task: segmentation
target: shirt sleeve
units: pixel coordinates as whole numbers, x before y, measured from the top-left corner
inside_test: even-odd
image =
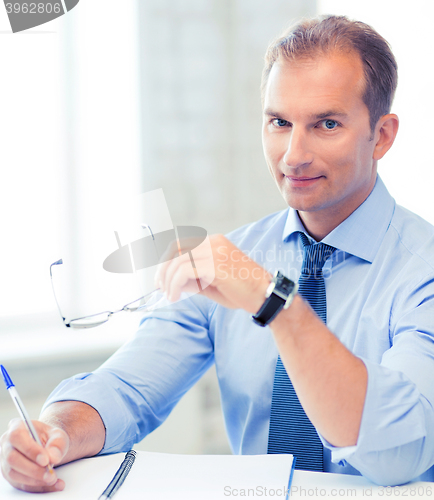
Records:
[[[208,299],[196,296],[180,302],[145,315],[135,336],[94,372],[79,374],[61,383],[49,397],[43,408],[57,401],[74,400],[84,402],[98,411],[106,429],[106,437],[104,446],[100,454],[126,451],[161,424],[167,417],[178,401],[212,364],[214,359],[212,343],[208,334]]]
[[[348,463],[358,470],[366,477],[379,484],[390,485],[402,484],[414,479],[434,464],[434,384],[432,383],[434,371],[434,314],[433,281],[429,280],[407,295],[405,306],[398,309],[402,312],[398,318],[391,316],[391,347],[384,352],[380,364],[363,358],[368,374],[368,385],[357,445],[343,448],[334,447],[323,439],[323,444],[331,450],[333,462],[343,464]]]

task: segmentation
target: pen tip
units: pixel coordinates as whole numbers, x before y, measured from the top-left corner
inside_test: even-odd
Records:
[[[3,365],[0,365],[1,370],[6,387],[8,389],[12,387],[14,387],[14,385],[8,373],[4,367]]]

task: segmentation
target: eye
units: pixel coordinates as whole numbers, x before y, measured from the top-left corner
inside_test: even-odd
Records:
[[[332,130],[338,127],[339,125],[339,123],[335,120],[330,119],[326,119],[320,122],[321,126],[321,128],[329,130]]]
[[[272,124],[275,126],[280,128],[283,127],[287,126],[289,123],[288,121],[278,118],[276,118],[272,120]]]

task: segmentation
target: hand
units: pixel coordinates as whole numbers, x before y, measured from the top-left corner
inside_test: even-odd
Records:
[[[37,444],[32,438],[23,422],[19,419],[14,419],[9,424],[8,430],[0,437],[1,453],[0,457],[2,475],[13,487],[29,492],[44,492],[59,491],[64,489],[64,482],[56,476],[55,472],[49,473],[47,469],[47,464],[59,465],[69,449],[69,437],[62,429],[56,428],[39,421],[33,421],[34,426],[40,437],[43,447]]]
[[[265,300],[265,291],[271,280],[271,274],[264,269],[251,259],[222,235],[212,235],[201,244],[197,246],[194,240],[182,240],[180,245],[184,252],[180,257],[177,246],[173,245],[167,250],[164,256],[164,261],[158,268],[155,280],[156,286],[165,292],[170,301],[175,301],[179,299],[182,292],[198,292],[219,303],[226,307],[233,308],[241,308],[253,313],[257,312]]]

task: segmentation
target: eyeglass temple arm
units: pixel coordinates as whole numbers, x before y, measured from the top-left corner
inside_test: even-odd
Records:
[[[59,260],[55,262],[50,265],[50,276],[52,279],[52,267],[55,265],[59,265],[63,264],[63,259],[59,259]]]
[[[155,240],[153,233],[150,226],[146,224],[141,224],[142,228],[144,229],[148,229],[151,235],[153,240]]]
[[[50,272],[51,284],[56,304],[60,315],[64,323],[67,327],[70,327],[70,324],[66,323],[66,319],[63,315],[60,308],[56,295],[54,288],[52,277],[52,267],[56,265],[60,265],[63,264],[63,259],[59,259],[59,260],[55,262],[50,265]]]
[[[158,250],[156,246],[155,238],[151,229],[150,225],[145,224],[141,224],[141,227],[144,229],[148,229],[152,238],[154,247],[158,258],[160,257]]]

